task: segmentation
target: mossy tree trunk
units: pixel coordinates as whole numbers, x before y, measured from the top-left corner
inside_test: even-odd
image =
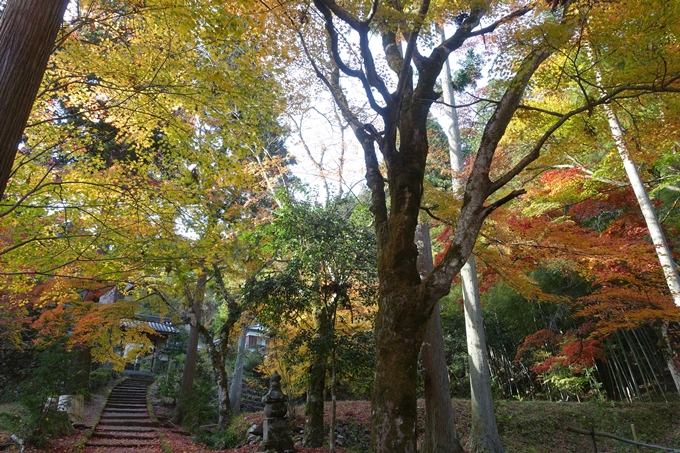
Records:
[[[197,326],[201,324],[202,312],[207,280],[207,274],[204,272],[198,275],[195,291],[192,294],[186,286],[185,291],[187,299],[191,306],[190,321],[190,330],[180,388],[178,403],[173,412],[173,421],[178,424],[181,424],[186,414],[186,406],[191,399],[191,395],[196,368],[198,353],[199,331]]]
[[[521,190],[509,191],[492,202],[486,203],[489,197],[500,190],[528,165],[539,157],[541,148],[554,129],[549,130],[512,168],[491,180],[491,170],[496,148],[516,110],[533,73],[551,53],[554,45],[534,48],[522,61],[487,123],[463,195],[463,202],[452,239],[440,263],[422,280],[417,269],[418,252],[414,240],[420,211],[428,146],[426,122],[431,105],[440,95],[433,89],[447,56],[465,43],[485,12],[484,7],[473,8],[462,20],[455,33],[425,57],[415,49],[420,26],[414,21],[406,33],[407,48],[402,57],[394,28],[381,31],[384,54],[389,66],[399,79],[392,93],[377,71],[369,43],[373,11],[362,21],[333,0],[315,0],[314,5],[325,21],[332,67],[318,65],[309,48],[305,48],[317,75],[329,89],[345,119],[350,125],[364,152],[367,184],[371,193],[372,212],[376,231],[379,285],[378,310],[375,321],[376,369],[372,400],[371,451],[377,453],[416,453],[416,393],[418,357],[430,316],[440,298],[448,294],[453,279],[467,261],[485,218],[498,207],[525,192]],[[373,125],[363,123],[355,114],[344,94],[340,80],[340,73],[362,82],[370,106],[382,119],[383,131],[377,131]],[[358,55],[362,58],[361,70],[343,60],[335,20],[341,21],[360,37]],[[418,14],[425,18],[430,2],[424,1]],[[504,22],[527,12],[527,7],[505,17]],[[387,174],[381,171],[377,151],[381,151]],[[419,69],[415,79],[412,63]],[[501,22],[486,28],[490,32]],[[380,96],[382,104],[375,99]]]
[[[240,413],[240,409],[243,383],[243,374],[245,362],[246,348],[247,326],[243,331],[239,341],[237,356],[234,367],[234,371],[230,388],[229,396],[232,412],[232,414],[237,415]]]
[[[213,274],[219,291],[227,306],[228,316],[215,335],[200,322],[197,326],[204,339],[215,375],[218,392],[218,429],[222,431],[226,430],[231,422],[233,414],[230,399],[229,381],[226,366],[226,361],[233,330],[235,325],[240,319],[243,312],[243,305],[236,300],[230,293],[224,283],[220,269],[217,264],[213,264]]]
[[[455,416],[450,395],[450,382],[446,363],[445,348],[441,323],[439,302],[437,303],[428,323],[425,339],[421,351],[422,355],[426,410],[425,417],[424,438],[421,445],[421,453],[460,453],[464,451],[460,443],[455,423]],[[427,225],[419,225],[416,234],[416,242],[419,252],[419,262],[418,267],[423,279],[433,268],[433,261],[429,229]]]
[[[325,437],[324,422],[324,409],[327,366],[329,355],[329,341],[332,327],[330,321],[327,308],[323,306],[316,311],[315,318],[315,326],[316,330],[315,339],[312,345],[311,360],[307,380],[307,391],[305,409],[305,419],[303,445],[307,448],[318,448],[323,446]]]

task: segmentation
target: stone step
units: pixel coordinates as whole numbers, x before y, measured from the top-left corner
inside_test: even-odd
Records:
[[[156,432],[156,429],[152,427],[128,426],[116,426],[98,425],[95,432],[120,432],[143,433]]]
[[[145,404],[146,402],[146,398],[125,398],[118,397],[114,398],[109,398],[106,403],[124,403],[141,404]]]
[[[106,426],[124,426],[147,427],[158,427],[159,423],[150,419],[107,419],[109,418],[101,420],[99,425]]]
[[[117,401],[106,405],[106,410],[119,410],[128,408],[139,409],[146,409],[147,407],[146,401],[141,401],[141,402],[137,400],[133,402],[129,401]]]
[[[104,432],[98,431],[93,432],[93,437],[101,438],[106,439],[125,439],[148,440],[157,439],[158,435],[153,431],[146,432],[114,431]]]
[[[146,400],[146,394],[142,395],[118,395],[108,396],[110,397],[106,400],[108,401],[126,400],[125,401],[131,400],[142,401]]]
[[[111,394],[109,395],[109,399],[114,398],[142,398],[142,399],[146,398],[146,393],[135,394],[123,393],[119,393],[117,394]]]
[[[149,419],[148,413],[141,413],[119,412],[104,412],[101,416],[101,420],[108,419]]]
[[[140,413],[144,413],[148,412],[146,405],[142,405],[133,407],[129,405],[111,406],[107,405],[103,411],[110,412],[123,412]]]
[[[147,409],[147,405],[145,404],[129,404],[117,403],[113,403],[111,404],[107,404],[105,409],[108,410],[131,409],[129,410],[142,410],[146,411]]]
[[[151,440],[146,440],[142,439],[138,440],[132,439],[98,439],[89,441],[84,445],[94,447],[106,447],[127,448],[150,447],[159,445],[157,439]]]
[[[125,405],[127,406],[121,407],[112,407],[107,405],[107,406],[104,411],[107,412],[118,412],[141,413],[146,413],[147,411],[147,407],[145,406],[132,407]]]

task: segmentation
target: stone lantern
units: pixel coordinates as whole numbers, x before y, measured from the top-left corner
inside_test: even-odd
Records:
[[[264,410],[265,418],[263,425],[263,440],[260,445],[259,451],[264,452],[268,452],[273,451],[277,453],[285,453],[294,452],[294,445],[291,437],[289,431],[288,421],[286,417],[287,407],[287,396],[282,392],[280,382],[281,378],[279,374],[275,371],[270,378],[270,385],[269,390],[262,400],[265,404]]]

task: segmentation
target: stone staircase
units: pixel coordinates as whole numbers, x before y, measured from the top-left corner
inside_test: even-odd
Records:
[[[241,407],[240,405],[241,412],[261,412],[264,408],[265,405],[262,401],[262,397],[266,392],[267,388],[259,388],[253,385],[244,379],[242,384],[241,403]]]
[[[160,442],[157,432],[158,422],[149,417],[146,395],[149,386],[153,381],[153,375],[142,373],[129,373],[126,379],[112,390],[98,424],[95,428],[92,436],[85,446],[83,453],[114,453],[115,449],[126,448],[131,452],[162,453]]]

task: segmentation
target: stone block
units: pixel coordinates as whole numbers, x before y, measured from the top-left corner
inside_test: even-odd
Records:
[[[61,395],[58,400],[57,409],[58,411],[62,411],[67,413],[71,422],[82,422],[84,414],[84,395]]]

